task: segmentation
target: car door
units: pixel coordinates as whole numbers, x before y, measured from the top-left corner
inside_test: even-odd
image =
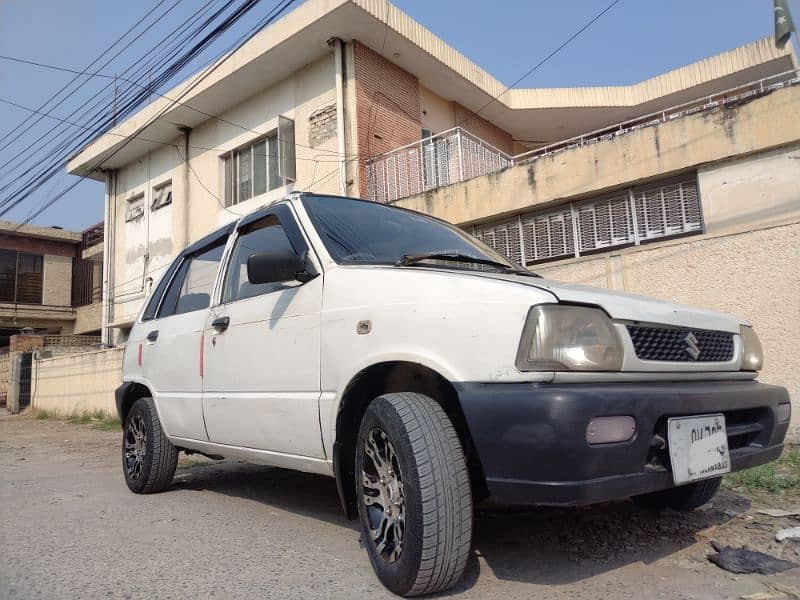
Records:
[[[203,385],[203,406],[207,431],[211,442],[315,458],[324,457],[320,434],[318,406],[320,391],[320,317],[322,298],[322,276],[302,282],[296,280],[255,285],[248,282],[247,261],[252,254],[291,249],[300,257],[310,249],[288,204],[279,204],[242,220],[239,226],[221,287],[221,303],[210,310],[205,329],[205,355]],[[322,271],[308,259],[316,274]]]
[[[202,440],[207,440],[202,411],[202,336],[212,292],[227,238],[225,234],[214,239],[210,244],[184,254],[165,289],[154,318],[139,325],[143,338],[139,343],[139,358],[143,375],[150,383],[162,425],[168,436]]]

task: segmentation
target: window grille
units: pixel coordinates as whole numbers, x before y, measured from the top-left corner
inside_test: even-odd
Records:
[[[150,210],[154,211],[164,206],[172,203],[172,185],[171,180],[154,188],[153,187],[153,192]]]
[[[522,262],[522,247],[520,235],[520,223],[518,217],[512,220],[483,226],[476,232],[476,237],[491,247],[505,256],[517,262]]]
[[[571,207],[568,205],[557,210],[539,211],[522,216],[523,239],[525,262],[529,263],[575,254],[574,230]]]
[[[629,188],[611,195],[567,204],[557,208],[524,213],[514,220],[477,225],[473,229],[475,236],[510,258],[527,264],[573,256],[577,257],[583,253],[645,242],[703,230],[702,215],[696,175],[687,178]]]

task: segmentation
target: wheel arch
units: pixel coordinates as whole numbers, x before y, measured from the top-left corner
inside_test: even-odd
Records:
[[[154,397],[151,391],[145,384],[138,382],[124,382],[116,391],[116,399],[117,412],[122,426],[124,427],[125,421],[130,410],[133,405],[138,399],[148,397]]]
[[[345,388],[338,406],[335,429],[336,433],[333,448],[333,467],[342,506],[348,518],[355,518],[357,514],[354,465],[356,440],[362,417],[371,401],[383,394],[398,392],[416,392],[428,396],[441,405],[453,424],[459,436],[467,461],[473,494],[476,499],[486,497],[488,493],[482,467],[463,413],[456,388],[448,379],[432,368],[418,363],[400,360],[388,360],[367,366],[353,376]]]

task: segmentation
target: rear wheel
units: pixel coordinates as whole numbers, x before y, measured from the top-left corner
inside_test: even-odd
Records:
[[[131,491],[144,494],[162,491],[170,485],[177,465],[178,450],[167,438],[161,427],[153,398],[141,398],[134,403],[127,415],[123,429],[122,460],[126,483]]]
[[[712,478],[665,490],[632,497],[633,502],[642,507],[659,509],[668,508],[681,511],[691,511],[709,502],[719,490],[722,478]]]
[[[429,397],[414,393],[394,393],[378,397],[367,408],[359,430],[356,453],[356,488],[362,532],[371,563],[379,579],[388,589],[397,594],[411,596],[441,591],[453,586],[462,576],[470,550],[472,527],[472,498],[465,457],[456,431],[443,409]]]

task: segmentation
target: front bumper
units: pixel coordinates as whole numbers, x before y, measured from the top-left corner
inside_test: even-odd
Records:
[[[667,449],[657,447],[657,435],[666,440],[666,422],[669,417],[725,413],[732,472],[772,461],[780,456],[790,420],[778,423],[777,405],[790,402],[785,388],[749,381],[695,381],[688,382],[603,383],[587,384],[525,384],[461,383],[457,388],[462,408],[485,476],[491,499],[504,504],[545,505],[585,505],[674,487]],[[586,427],[594,416],[633,415],[637,425],[636,435],[628,442],[591,446],[585,440]]]

